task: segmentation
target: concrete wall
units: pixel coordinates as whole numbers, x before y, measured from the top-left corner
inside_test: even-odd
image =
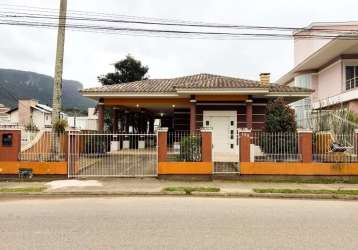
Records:
[[[315,100],[317,101],[328,98],[328,97],[332,96],[337,95],[344,91],[342,87],[343,82],[342,61],[338,61],[325,68],[318,73],[318,83],[316,84],[315,95]]]

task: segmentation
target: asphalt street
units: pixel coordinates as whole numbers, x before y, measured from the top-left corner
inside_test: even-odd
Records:
[[[358,249],[358,202],[350,201],[318,200],[243,199],[216,198],[164,197],[122,197],[120,198],[86,198],[52,199],[4,200],[0,201],[0,249],[142,249],[326,249]]]

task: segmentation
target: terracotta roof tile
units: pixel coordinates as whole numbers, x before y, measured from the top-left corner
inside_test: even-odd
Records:
[[[88,88],[81,91],[82,93],[93,92],[116,92],[141,93],[145,92],[150,93],[175,93],[177,89],[192,89],[231,88],[229,89],[236,88],[268,88],[270,92],[313,92],[309,89],[273,84],[267,85],[263,85],[258,81],[209,74],[198,74],[194,75],[167,79],[151,79],[120,84],[109,85],[93,88]]]

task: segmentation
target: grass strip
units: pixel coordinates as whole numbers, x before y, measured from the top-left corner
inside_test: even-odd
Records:
[[[28,187],[26,188],[0,188],[0,193],[24,193],[37,192],[41,192],[47,189],[44,187]]]
[[[323,189],[263,189],[257,188],[252,190],[257,193],[272,193],[291,194],[329,194],[348,195],[358,195],[358,190],[351,190],[339,189],[335,190]]]
[[[189,195],[193,192],[220,192],[220,188],[214,187],[166,187],[165,189],[164,187],[162,191],[167,192],[184,192]]]

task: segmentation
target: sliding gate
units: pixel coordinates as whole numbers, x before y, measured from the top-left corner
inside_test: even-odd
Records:
[[[68,140],[68,175],[70,178],[93,177],[144,177],[157,176],[157,134],[116,134],[80,132],[70,132]]]

